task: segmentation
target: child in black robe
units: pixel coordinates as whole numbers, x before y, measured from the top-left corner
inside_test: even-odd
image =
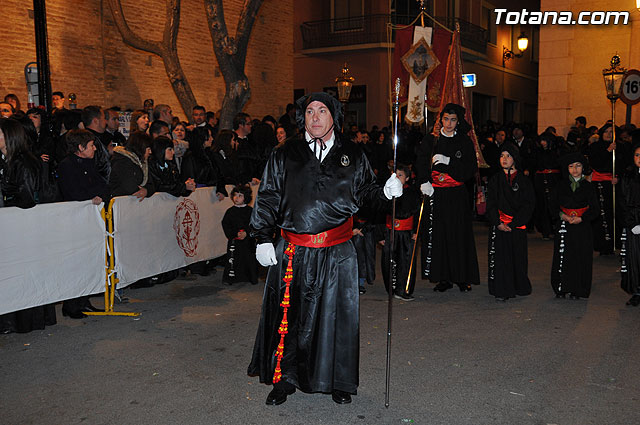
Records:
[[[410,171],[408,167],[403,165],[398,165],[396,175],[403,185],[404,189],[402,196],[396,199],[396,212],[394,224],[395,228],[393,250],[390,242],[392,219],[392,201],[387,201],[387,214],[385,239],[380,241],[383,246],[381,267],[385,288],[389,291],[390,286],[389,277],[390,255],[392,255],[396,265],[395,270],[395,297],[407,301],[413,300],[412,294],[414,289],[416,274],[415,258],[412,266],[411,260],[416,233],[418,220],[417,213],[420,202],[419,192],[408,183],[410,178]],[[409,271],[411,267],[411,275],[409,279]]]
[[[572,299],[587,298],[590,294],[592,280],[593,246],[593,238],[591,222],[600,215],[600,208],[593,184],[584,178],[583,171],[587,164],[586,159],[579,153],[575,152],[567,155],[562,160],[563,168],[570,174],[564,176],[557,184],[552,197],[552,211],[560,217],[556,232],[554,243],[554,251],[551,275],[551,284],[557,298],[565,298],[567,292]]]
[[[633,165],[628,168],[621,181],[621,190],[622,194],[621,199],[623,225],[622,234],[621,265],[621,288],[632,297],[627,301],[626,305],[638,306],[640,303],[640,143],[636,143],[632,149],[633,157]]]
[[[239,282],[250,282],[253,284],[258,284],[257,271],[257,265],[255,255],[255,240],[248,235],[250,217],[252,213],[252,208],[246,205],[251,202],[252,193],[249,186],[236,186],[231,193],[231,198],[234,205],[226,211],[222,221],[222,226],[228,240],[227,249],[227,259],[222,280],[226,284],[230,285]]]
[[[489,293],[499,301],[505,301],[516,296],[525,296],[530,294],[532,289],[528,274],[528,258],[526,225],[532,216],[535,205],[535,196],[531,181],[523,172],[518,148],[512,144],[507,142],[500,147],[500,165],[503,171],[493,175],[488,183],[487,204],[487,217],[491,225],[489,237],[489,254],[488,285]]]
[[[377,209],[372,205],[363,205],[354,217],[353,229],[352,232],[353,236],[352,240],[357,253],[358,263],[359,290],[360,294],[366,293],[365,281],[369,284],[373,284],[376,276],[375,272],[376,244],[379,239],[380,230],[375,221],[377,213]]]

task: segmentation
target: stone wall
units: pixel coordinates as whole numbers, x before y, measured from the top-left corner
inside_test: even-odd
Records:
[[[109,106],[117,105],[123,108],[141,108],[144,99],[153,98],[156,104],[163,103],[171,105],[176,116],[186,117],[171,87],[161,58],[125,45],[113,21],[110,8],[105,0],[49,0],[47,4],[47,16],[52,90],[76,93],[79,107],[94,104]],[[249,44],[245,70],[253,93],[244,110],[253,116],[260,117],[267,114],[278,116],[293,98],[293,0],[265,0],[256,19]],[[224,81],[217,65],[202,0],[183,0],[181,6],[181,19],[178,40],[178,50],[181,63],[198,103],[213,111],[220,109],[225,90]],[[2,11],[5,24],[0,52],[0,94],[13,93],[18,95],[25,110],[27,101],[24,67],[28,62],[36,62],[32,2],[20,0],[3,0]],[[140,36],[153,40],[161,40],[165,19],[164,2],[149,0],[122,0],[125,16],[131,28]],[[233,36],[244,0],[224,0],[225,14],[229,34]]]

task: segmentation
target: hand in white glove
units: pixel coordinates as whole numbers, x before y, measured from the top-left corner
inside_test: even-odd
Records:
[[[431,183],[429,182],[424,182],[420,187],[421,192],[426,195],[430,197],[433,195],[434,191],[434,189]]]
[[[640,234],[640,225],[638,225],[634,226],[631,230],[631,232],[635,235],[636,235]]]
[[[441,163],[445,165],[449,165],[450,159],[450,157],[442,155],[443,154],[436,154],[435,156],[434,154],[432,161],[434,165]]]
[[[266,267],[278,264],[277,263],[274,247],[272,243],[262,243],[257,245],[256,250],[256,259],[262,266]]]
[[[396,177],[396,173],[393,173],[386,182],[383,190],[385,195],[388,199],[396,198],[401,196],[403,192],[402,184],[398,178]]]

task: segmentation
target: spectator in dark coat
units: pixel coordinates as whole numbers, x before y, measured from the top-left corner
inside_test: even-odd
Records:
[[[95,142],[100,143],[92,133],[87,130],[77,129],[67,133],[66,139],[68,144],[69,154],[60,164],[58,168],[58,181],[64,201],[84,201],[91,200],[94,205],[98,205],[108,198],[109,193],[107,184],[98,171],[94,157],[96,150]],[[87,316],[83,312],[90,311],[103,311],[92,306],[87,295],[64,301],[62,309],[63,316],[67,316],[73,319],[81,319]]]
[[[114,153],[111,163],[111,174],[109,182],[109,188],[111,197],[132,195],[137,197],[141,201],[146,197],[150,197],[155,191],[153,180],[148,173],[148,164],[147,160],[151,153],[151,137],[143,132],[134,132],[129,138],[124,148],[119,146],[114,148]]]
[[[196,127],[191,134],[190,147],[189,151],[183,157],[181,173],[183,181],[190,179],[194,179],[197,187],[217,186],[221,188],[218,191],[218,199],[223,199],[225,195],[221,190],[224,190],[224,181],[218,169],[211,160],[209,156],[209,150],[213,143],[213,139],[210,128],[207,125],[202,127]]]
[[[195,181],[192,179],[182,180],[176,164],[174,160],[174,145],[172,140],[164,136],[160,136],[153,141],[152,150],[152,154],[149,161],[149,172],[153,180],[157,192],[166,192],[176,197],[183,196],[188,196],[195,188]]]

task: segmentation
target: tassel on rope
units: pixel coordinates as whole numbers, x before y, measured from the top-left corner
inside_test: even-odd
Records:
[[[280,305],[283,309],[283,316],[277,332],[280,334],[280,341],[277,347],[275,354],[277,361],[276,367],[274,372],[273,383],[279,383],[282,377],[281,363],[284,353],[284,342],[285,336],[288,332],[288,321],[287,314],[290,303],[290,287],[293,277],[293,270],[292,263],[295,250],[295,245],[288,243],[285,253],[288,257],[288,261],[283,280],[285,284],[285,292],[282,301]]]

